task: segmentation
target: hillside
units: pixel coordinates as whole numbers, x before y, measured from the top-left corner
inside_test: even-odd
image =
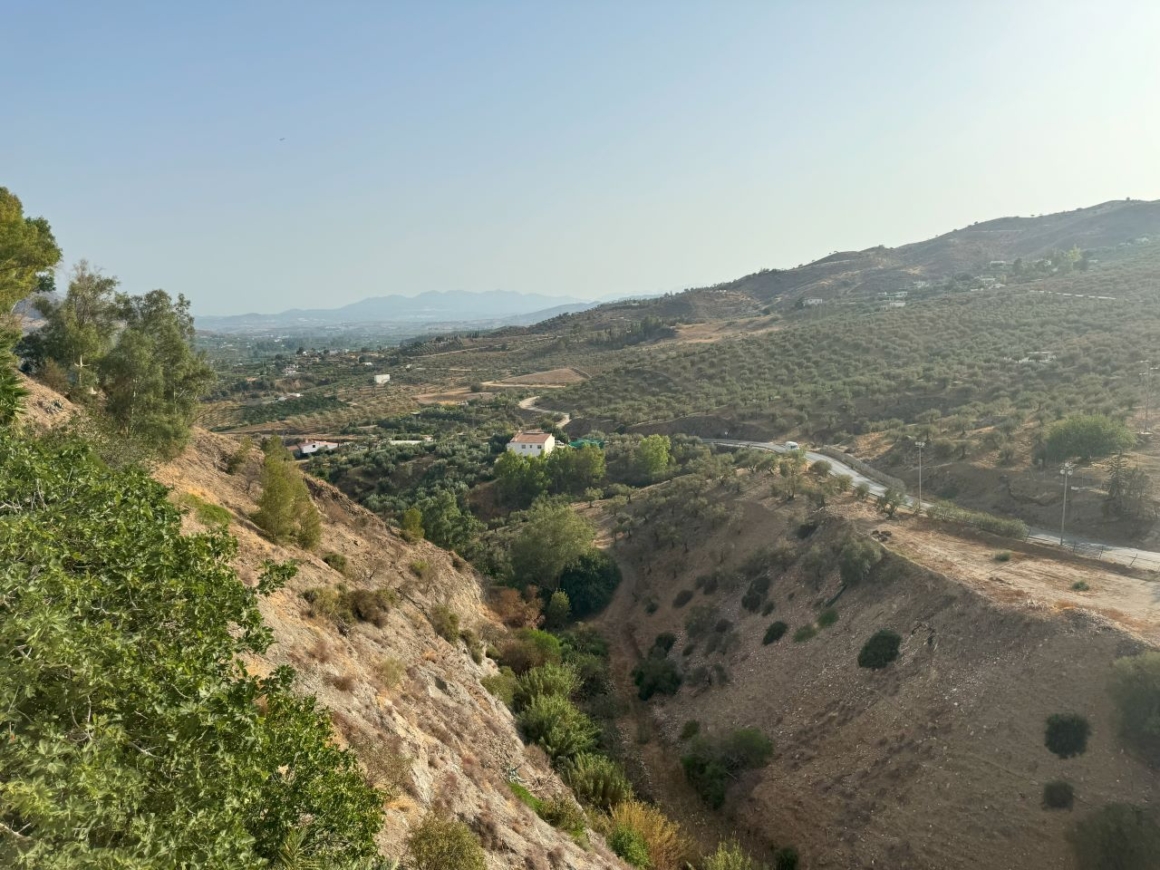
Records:
[[[600,625],[617,642],[618,673],[625,693],[633,691],[630,671],[664,631],[676,635],[671,651],[685,680],[677,694],[636,703],[621,725],[627,733],[651,733],[652,740],[636,749],[661,804],[679,816],[703,813],[703,805],[687,784],[676,759],[689,750],[688,721],[704,735],[750,726],[768,734],[776,747],[769,766],[733,781],[723,810],[754,851],[771,842],[794,842],[808,867],[972,868],[981,866],[1079,870],[1067,836],[1077,821],[1110,802],[1152,806],[1160,799],[1160,778],[1120,743],[1108,684],[1113,660],[1154,647],[1160,637],[1155,581],[1116,573],[1090,562],[1061,563],[1038,551],[1017,551],[1009,563],[995,562],[996,544],[888,521],[848,499],[814,515],[769,497],[765,485],[747,483],[732,522],[690,530],[683,540],[657,546],[649,520],[614,545],[627,579]],[[876,529],[894,530],[888,553],[860,584],[842,584],[835,552],[852,538]],[[1092,723],[1087,753],[1065,761],[1044,748],[1044,721],[1054,713],[1079,712]],[[880,672],[858,667],[859,649],[879,629],[892,629],[902,637],[899,659]],[[1076,805],[1070,813],[1041,807],[1045,782],[1064,778],[1075,787]],[[741,601],[753,578],[768,579],[760,615]],[[763,644],[768,625],[784,621],[786,634]],[[1076,579],[1086,579],[1092,592],[1069,591]],[[814,635],[794,641],[800,628],[812,625]]]
[[[511,868],[615,868],[621,866],[592,834],[594,845],[585,851],[518,800],[507,785],[512,769],[542,797],[566,791],[539,751],[523,745],[508,707],[485,690],[479,680],[497,669],[488,658],[476,663],[463,640],[446,641],[437,634],[432,621],[441,606],[460,617],[460,627],[484,639],[501,633],[483,602],[479,576],[448,553],[426,543],[407,543],[375,517],[326,484],[311,480],[311,492],[324,517],[323,541],[315,553],[267,542],[247,517],[254,512],[258,454],[231,476],[223,469],[237,442],[198,430],[180,457],[154,471],[179,504],[193,505],[184,521],[187,532],[202,530],[198,504],[219,505],[230,513],[229,531],[240,543],[234,565],[244,584],[255,585],[264,561],[296,561],[298,575],[285,587],[260,601],[262,616],[273,631],[275,642],[266,655],[247,664],[253,673],[267,674],[282,664],[297,670],[296,690],[316,695],[329,714],[339,741],[355,750],[370,781],[392,793],[378,841],[385,856],[402,855],[407,835],[430,809],[466,821],[484,845],[491,870]],[[347,622],[315,614],[303,595],[307,590],[334,589],[341,584],[352,590],[392,590],[398,599],[377,623],[354,619]],[[29,381],[27,424],[43,430],[68,418],[73,411],[66,401],[40,385]],[[340,554],[347,559],[342,574],[321,559],[319,554]]]
[[[992,262],[1032,261],[1049,256],[1052,252],[1074,248],[1097,250],[1160,237],[1160,201],[1123,200],[1104,203],[1067,212],[1031,217],[1006,217],[981,222],[922,241],[891,248],[881,246],[859,251],[838,252],[797,267],[767,269],[705,288],[697,288],[632,305],[610,304],[568,318],[569,322],[608,325],[629,311],[667,318],[695,320],[744,316],[770,305],[785,306],[807,297],[831,300],[852,296],[873,296],[876,292],[910,290],[916,281],[938,283],[959,274],[979,275],[993,270]]]

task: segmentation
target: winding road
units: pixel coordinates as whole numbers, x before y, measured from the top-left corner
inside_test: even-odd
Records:
[[[1030,527],[1027,541],[1052,546],[1061,546],[1079,554],[1130,566],[1139,566],[1152,569],[1160,569],[1160,553],[1117,545],[1065,534],[1062,545],[1059,532]],[[887,489],[884,485],[868,477],[831,456],[806,450],[804,455],[811,463],[822,460],[830,464],[832,474],[847,474],[856,484],[865,483],[873,495],[879,496]],[[703,439],[707,443],[779,453],[785,453],[790,450],[783,444],[725,439]],[[913,509],[916,505],[917,499],[907,497],[904,504]],[[921,507],[928,510],[933,503],[924,500]]]
[[[535,403],[541,396],[537,395],[522,399],[518,404],[521,409],[552,416],[562,415],[556,425],[561,429],[565,428],[571,421],[571,416],[568,412],[563,412],[542,408],[535,405]]]

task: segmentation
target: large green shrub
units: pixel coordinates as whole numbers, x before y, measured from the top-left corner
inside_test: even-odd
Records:
[[[640,661],[631,674],[638,689],[638,695],[641,700],[648,700],[655,694],[673,695],[679,690],[682,680],[678,669],[670,659],[650,656]]]
[[[1049,460],[1058,461],[1070,458],[1078,458],[1086,461],[1096,457],[1105,456],[1133,445],[1135,438],[1124,424],[1102,415],[1083,415],[1069,417],[1054,424],[1049,430],[1044,443],[1044,453]]]
[[[1114,664],[1110,690],[1118,711],[1121,736],[1137,751],[1153,765],[1160,766],[1160,652],[1150,651],[1142,654],[1117,660]]]
[[[620,765],[605,756],[589,753],[583,753],[570,760],[562,769],[562,776],[581,802],[600,809],[607,810],[632,798],[633,792],[627,777]]]
[[[581,682],[575,670],[569,665],[548,663],[533,669],[522,675],[518,679],[513,699],[513,708],[518,711],[522,710],[538,697],[549,696],[557,696],[568,698],[575,694]]]
[[[876,669],[883,669],[898,657],[901,640],[901,636],[892,630],[882,629],[875,633],[863,646],[858,656],[858,665],[863,668]]]
[[[502,665],[509,667],[518,675],[547,663],[560,663],[562,654],[562,648],[560,640],[550,633],[535,629],[525,628],[516,631],[513,637],[502,645],[499,660]]]
[[[594,747],[597,729],[590,719],[571,703],[568,698],[557,695],[547,695],[534,698],[520,713],[519,722],[528,740],[539,744],[555,762],[572,758]]]
[[[724,802],[728,785],[740,771],[763,767],[773,755],[773,743],[759,730],[745,727],[718,738],[697,737],[692,740],[688,753],[680,759],[687,779],[705,802],[714,809],[720,808]]]
[[[632,867],[641,868],[648,868],[652,865],[647,844],[641,834],[629,826],[618,826],[609,835],[608,844],[614,853]]]
[[[590,550],[567,565],[559,577],[559,589],[568,595],[572,618],[583,619],[602,610],[610,601],[621,580],[621,571],[615,560],[601,550]]]
[[[487,870],[485,854],[477,838],[464,823],[451,819],[444,819],[429,813],[421,823],[410,835],[407,842],[408,868],[415,870]]]
[[[882,548],[870,540],[863,538],[854,538],[846,543],[842,548],[839,554],[839,570],[841,579],[845,584],[854,585],[864,580],[883,557]]]
[[[1087,741],[1090,734],[1090,725],[1085,718],[1077,714],[1054,714],[1048,717],[1046,723],[1044,743],[1049,750],[1064,759],[1082,754],[1086,751]]]
[[[0,658],[0,717],[5,737],[0,760],[0,797],[5,823],[23,836],[0,838],[0,866],[60,870],[79,866],[146,867],[176,855],[188,866],[246,868],[267,867],[287,842],[328,866],[343,867],[375,852],[374,836],[381,822],[381,797],[366,785],[353,757],[334,746],[328,719],[311,698],[294,693],[289,667],[262,678],[248,673],[239,661],[265,652],[272,638],[257,609],[257,595],[270,592],[293,573],[289,567],[270,568],[256,589],[245,587],[231,567],[236,542],[222,532],[183,536],[178,510],[167,501],[165,489],[137,470],[108,470],[81,444],[48,440],[33,444],[0,434],[0,503],[20,508],[0,511],[0,647],[24,652]]]

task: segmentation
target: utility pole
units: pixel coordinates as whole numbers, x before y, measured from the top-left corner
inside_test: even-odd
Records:
[[[1148,363],[1140,374],[1144,387],[1144,413],[1145,417],[1144,426],[1144,433],[1150,434],[1150,418],[1151,398],[1152,392],[1151,383],[1152,375],[1156,368]]]
[[[1064,546],[1064,532],[1066,520],[1066,513],[1067,497],[1070,478],[1074,471],[1074,465],[1070,462],[1064,462],[1061,467],[1059,473],[1063,477],[1064,483],[1063,506],[1061,523],[1060,546]]]
[[[918,449],[919,457],[918,501],[915,513],[919,517],[922,513],[923,508],[922,489],[922,479],[923,473],[922,456],[922,452],[926,444],[925,439],[920,439],[915,442]]]

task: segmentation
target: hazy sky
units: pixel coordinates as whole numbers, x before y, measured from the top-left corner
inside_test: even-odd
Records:
[[[184,292],[204,314],[338,305],[371,295],[455,289],[503,289],[583,296],[671,290],[729,279],[765,267],[789,267],[837,250],[906,243],[991,217],[1063,210],[1115,198],[1160,198],[1160,4],[1153,2],[772,2],[365,2],[76,2],[0,0],[0,181],[52,222],[69,263],[83,256],[122,278],[126,289]]]

